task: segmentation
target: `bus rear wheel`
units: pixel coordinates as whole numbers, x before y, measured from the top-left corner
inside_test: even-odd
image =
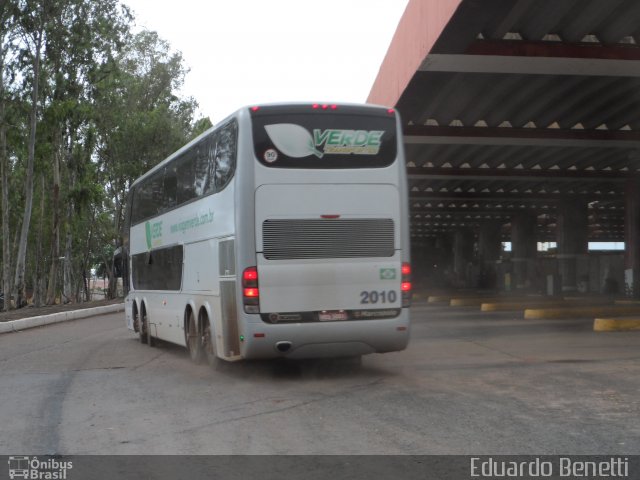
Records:
[[[136,311],[134,318],[134,325],[137,325],[137,329],[139,336],[140,343],[145,344],[148,342],[147,332],[148,326],[146,322],[146,315],[143,310],[144,317]]]
[[[186,342],[190,357],[193,362],[197,364],[202,362],[203,356],[202,339],[193,313],[190,309],[187,314],[186,323],[187,323],[185,331],[186,333]]]
[[[203,339],[203,347],[206,359],[209,366],[216,368],[220,367],[220,360],[216,353],[215,340],[211,326],[208,318],[206,315],[202,317],[201,323],[203,330],[202,341]]]
[[[145,343],[152,347],[156,346],[156,339],[151,334],[151,330],[149,320],[146,310],[143,304],[140,322],[140,339],[141,343]]]
[[[152,336],[151,331],[150,325],[147,318],[146,324],[147,326],[147,342],[151,348],[156,346],[156,338]]]

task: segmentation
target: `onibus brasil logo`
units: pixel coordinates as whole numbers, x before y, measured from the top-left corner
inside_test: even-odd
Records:
[[[20,456],[10,456],[8,460],[9,472],[9,478],[12,480],[16,478],[44,480],[67,480],[67,471],[73,469],[73,462],[60,460],[55,458],[48,458],[44,460],[39,460],[38,457]]]
[[[325,154],[346,154],[377,155],[381,146],[381,139],[385,131],[375,130],[371,131],[361,130],[331,129],[322,130],[314,129],[312,134],[305,128],[297,124],[281,123],[279,124],[265,125],[265,130],[273,143],[281,152],[290,157],[301,158],[313,155],[321,159]]]

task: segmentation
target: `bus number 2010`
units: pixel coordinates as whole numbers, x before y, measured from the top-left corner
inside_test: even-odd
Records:
[[[362,291],[360,294],[361,299],[360,303],[363,304],[394,303],[395,303],[397,299],[397,292],[393,290],[388,291]]]

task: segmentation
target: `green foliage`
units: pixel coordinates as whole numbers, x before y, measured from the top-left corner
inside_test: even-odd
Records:
[[[214,126],[211,121],[208,117],[204,117],[198,119],[194,124],[191,134],[192,138],[194,138],[203,133]]]
[[[78,290],[83,274],[93,266],[108,261],[118,244],[126,194],[132,181],[188,141],[211,126],[209,119],[193,119],[197,105],[194,99],[180,97],[178,93],[187,72],[182,57],[154,32],[144,31],[133,34],[133,18],[129,10],[117,0],[5,0],[0,10],[0,112],[0,128],[5,128],[8,187],[10,256],[13,263],[16,233],[20,229],[25,199],[30,111],[33,106],[34,56],[39,55],[40,77],[37,101],[37,123],[34,166],[33,212],[27,251],[27,285],[31,291],[36,272],[50,284],[56,281],[56,263],[62,258],[72,267],[73,288]],[[65,283],[65,297],[73,293]],[[43,46],[39,51],[35,48],[38,38]]]

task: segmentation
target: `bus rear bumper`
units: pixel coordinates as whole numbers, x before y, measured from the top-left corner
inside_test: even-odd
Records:
[[[247,322],[243,341],[241,345],[241,356],[247,359],[290,358],[294,359],[315,358],[332,358],[358,356],[373,353],[380,353],[404,350],[407,346],[410,334],[409,308],[403,308],[397,318],[360,321],[269,324],[262,322]]]

